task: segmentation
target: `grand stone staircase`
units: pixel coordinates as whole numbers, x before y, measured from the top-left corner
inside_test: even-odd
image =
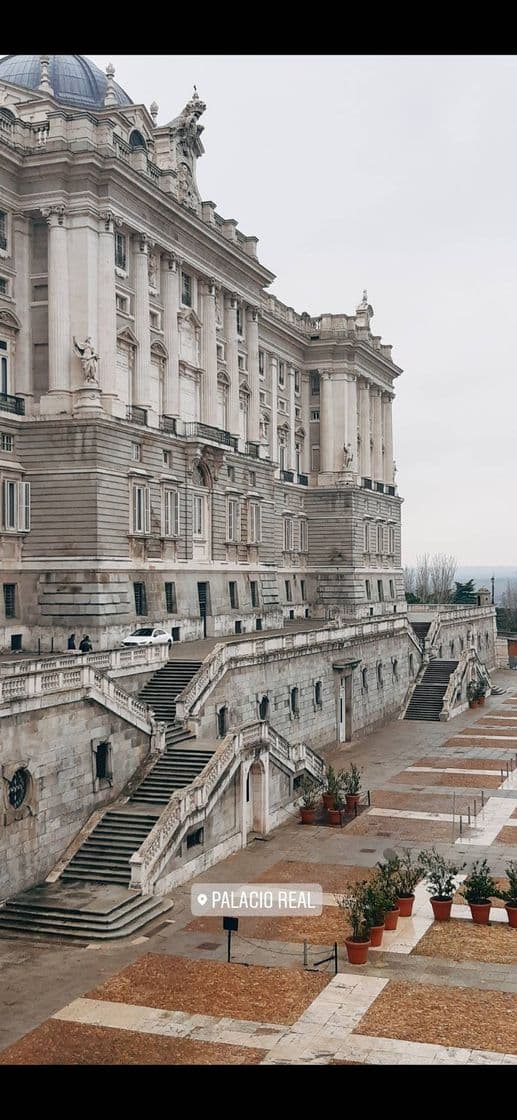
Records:
[[[202,662],[177,660],[170,661],[152,677],[138,697],[151,707],[157,719],[167,722],[165,751],[132,793],[128,801],[107,810],[73,856],[55,884],[42,884],[8,901],[0,911],[0,929],[92,939],[102,939],[126,936],[157,918],[171,907],[169,902],[128,889],[131,877],[130,858],[139,848],[155,824],[174,791],[187,786],[204,768],[214,752],[190,746],[195,737],[175,723],[176,698],[197,671]]]
[[[425,639],[430,628],[431,622],[417,622],[410,619],[410,623],[413,630],[419,642],[423,647]]]
[[[443,699],[448,686],[450,677],[458,665],[458,661],[448,661],[435,659],[429,663],[422,678],[415,688],[404,716],[408,720],[417,720],[438,721],[443,705]]]

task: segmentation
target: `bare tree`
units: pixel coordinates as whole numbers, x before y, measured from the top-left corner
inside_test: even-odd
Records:
[[[450,601],[455,574],[456,574],[457,562],[454,556],[443,554],[436,554],[431,558],[430,565],[430,584],[432,601],[438,603],[444,603]]]
[[[517,581],[508,579],[505,591],[501,594],[501,606],[508,611],[517,612]]]
[[[417,557],[415,580],[415,593],[419,602],[426,603],[431,600],[430,565],[430,555],[426,553]]]
[[[414,567],[406,566],[404,569],[404,574],[405,590],[406,594],[415,594],[416,580],[416,573]]]

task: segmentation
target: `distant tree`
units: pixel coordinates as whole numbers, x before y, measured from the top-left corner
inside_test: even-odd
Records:
[[[497,609],[496,613],[498,630],[505,631],[513,631],[517,630],[517,581],[513,580],[509,580],[501,597],[501,607]]]
[[[432,601],[438,603],[445,603],[450,601],[452,597],[452,586],[457,566],[457,562],[454,556],[443,554],[436,554],[430,559],[429,572]]]
[[[429,554],[425,553],[417,558],[417,562],[415,576],[415,593],[417,601],[423,603],[431,602],[430,560]]]
[[[410,603],[417,601],[415,593],[415,568],[407,566],[404,569],[404,580],[406,601]]]
[[[476,596],[473,579],[463,583],[455,581],[455,590],[452,599],[452,603],[463,604],[472,604],[476,603]]]

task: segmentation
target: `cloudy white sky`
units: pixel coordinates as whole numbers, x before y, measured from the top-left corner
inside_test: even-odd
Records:
[[[207,106],[203,139],[206,151],[197,168],[201,196],[214,201],[220,214],[237,219],[243,232],[259,236],[259,259],[277,274],[271,290],[299,311],[353,313],[364,287],[375,310],[374,330],[394,346],[393,357],[405,372],[396,384],[395,441],[399,491],[403,497],[403,546],[405,563],[427,550],[453,553],[460,564],[516,564],[517,532],[515,515],[517,408],[514,330],[516,297],[517,56],[288,56],[90,55],[99,66],[114,62],[117,80],[136,102],[158,102],[160,124],[174,117],[190,96],[194,82]]]

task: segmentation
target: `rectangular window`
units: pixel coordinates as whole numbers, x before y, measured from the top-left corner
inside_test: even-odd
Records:
[[[237,585],[236,581],[229,581],[229,591],[230,605],[231,609],[238,609],[238,594]]]
[[[13,439],[12,435],[5,433],[0,433],[0,449],[5,452],[12,452],[13,448]]]
[[[394,581],[391,578],[389,581],[390,597],[392,600],[395,596],[394,585]]]
[[[365,583],[366,593],[366,597],[368,601],[370,601],[372,596],[371,595],[371,583],[369,579],[366,579]]]
[[[256,472],[251,470],[250,470],[248,475],[249,481],[249,486],[253,489],[256,485]]]
[[[193,502],[193,535],[202,539],[204,531],[204,499],[200,494],[195,494]]]
[[[228,499],[227,504],[227,541],[237,542],[240,538],[240,502],[235,499]]]
[[[147,615],[147,603],[145,582],[134,582],[133,585],[134,589],[135,609],[137,615]]]
[[[149,534],[150,530],[150,492],[148,487],[143,485],[134,485],[132,493],[132,532],[140,534]]]
[[[295,415],[296,419],[301,419],[301,409],[299,406],[295,406]]]
[[[0,393],[4,395],[8,393],[9,384],[8,373],[8,358],[6,353],[7,349],[7,344],[4,340],[0,340]]]
[[[250,580],[251,606],[256,609],[259,605],[258,582],[255,580]]]
[[[364,552],[368,553],[369,549],[369,526],[366,521],[364,524]]]
[[[395,552],[395,532],[393,527],[389,527],[389,554],[394,556]]]
[[[278,411],[284,413],[288,412],[287,411],[287,403],[284,398],[279,398],[278,401]]]
[[[263,379],[265,376],[265,354],[263,350],[259,350],[259,376]]]
[[[228,464],[227,469],[227,475],[229,480],[234,481],[235,479],[235,470],[234,466]]]
[[[298,396],[300,394],[301,386],[300,372],[299,370],[295,370],[294,378],[295,380],[295,392]]]
[[[311,396],[318,396],[320,393],[320,376],[318,372],[311,372],[310,376]]]
[[[259,543],[261,539],[261,508],[259,502],[249,502],[249,524],[248,528],[249,534],[248,539],[249,543]]]
[[[177,537],[179,534],[179,494],[177,490],[173,489],[165,489],[163,496],[163,528],[165,537]]]
[[[284,388],[285,386],[285,363],[279,360],[278,367],[278,383],[279,387]]]
[[[216,346],[217,354],[217,360],[223,362],[225,359],[225,349],[223,343],[217,342]]]
[[[290,580],[285,580],[285,585],[286,601],[291,603],[292,599],[292,593],[291,584]]]
[[[8,295],[8,282],[7,278],[0,276],[0,295],[4,295],[4,296]]]
[[[383,551],[383,526],[378,524],[377,529],[377,553],[382,555]]]
[[[119,293],[116,293],[116,310],[120,313],[126,314],[128,311],[128,297]]]
[[[379,602],[383,602],[384,600],[384,594],[383,581],[378,579],[377,583],[378,597]]]
[[[306,552],[308,547],[308,542],[307,521],[303,519],[299,522],[300,528],[300,552]]]
[[[0,250],[7,250],[7,228],[8,224],[7,213],[0,209]]]
[[[3,529],[17,531],[17,482],[5,479],[3,489]]]
[[[181,282],[181,301],[183,305],[190,307],[192,306],[192,278],[189,274],[182,272]]]
[[[150,310],[150,325],[151,329],[158,331],[161,329],[161,317],[160,313],[154,310]]]
[[[245,356],[242,354],[238,354],[238,365],[239,371],[244,372],[246,367],[245,364]]]
[[[119,232],[115,232],[115,266],[123,271],[126,271],[127,263],[127,240],[125,235]]]
[[[236,316],[237,332],[239,336],[243,336],[243,311],[242,307],[238,304],[236,311]]]
[[[142,456],[141,451],[141,444],[133,442],[131,444],[131,457],[133,461],[141,461]]]
[[[313,422],[319,422],[320,418],[320,410],[318,409],[313,409],[310,413],[310,421]]]
[[[171,467],[171,454],[170,450],[163,449],[163,465],[169,468]]]
[[[313,445],[311,449],[311,470],[314,472],[319,472],[320,468],[320,449],[319,445]]]
[[[175,582],[165,582],[165,591],[166,611],[167,615],[176,614],[177,610],[176,591]]]
[[[8,618],[14,618],[16,615],[16,584],[7,583],[9,584],[3,584],[4,605],[5,617]]]
[[[285,517],[284,522],[284,551],[292,551],[293,547],[293,520],[289,517]]]

